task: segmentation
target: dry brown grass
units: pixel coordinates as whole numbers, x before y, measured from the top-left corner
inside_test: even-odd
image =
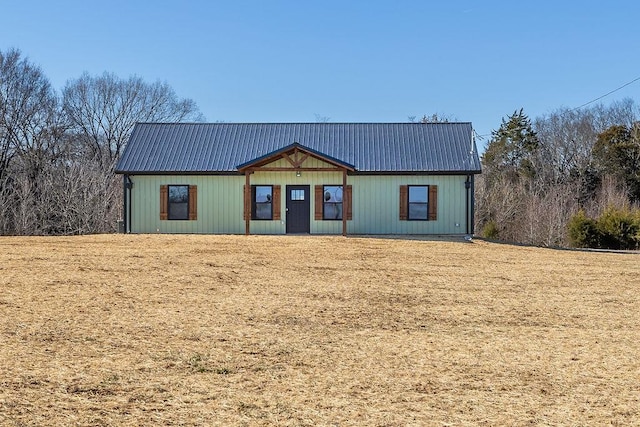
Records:
[[[388,426],[413,425],[640,425],[640,256],[633,254],[585,253],[493,244],[333,237],[151,236],[108,235],[61,238],[0,238],[0,425],[355,425]]]

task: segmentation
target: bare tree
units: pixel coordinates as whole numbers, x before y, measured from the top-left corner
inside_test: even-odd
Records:
[[[60,165],[59,173],[65,178],[57,188],[58,199],[51,201],[59,206],[60,224],[57,233],[115,232],[116,220],[121,212],[121,182],[115,178],[113,171],[136,122],[171,122],[204,120],[193,99],[180,99],[168,84],[159,82],[148,84],[138,77],[121,79],[108,72],[94,78],[85,73],[80,78],[68,82],[63,91],[63,110],[65,119],[69,122],[72,160]],[[73,179],[82,179],[82,186],[75,185]]]
[[[136,122],[164,122],[199,121],[203,119],[194,101],[190,99],[179,99],[169,84],[158,82],[150,84],[137,77],[121,79],[111,73],[105,73],[101,76],[93,77],[85,73],[80,78],[68,82],[63,91],[63,110],[74,131],[90,155],[97,159],[103,170],[107,170],[106,166],[114,163],[119,157],[127,141]]]
[[[631,127],[635,119],[636,108],[633,101],[628,99],[606,106],[600,105],[578,110],[561,109],[535,120],[534,127],[540,138],[540,148],[536,154],[536,164],[538,172],[543,178],[546,183],[574,182],[578,184],[575,190],[580,203],[586,203],[589,199],[596,197],[601,178],[600,173],[594,165],[594,148],[600,134],[612,126],[620,124]]]
[[[49,163],[56,155],[64,128],[59,121],[57,98],[49,82],[40,69],[21,56],[19,50],[10,50],[6,54],[0,53],[0,198],[2,202],[2,225],[0,229],[4,233],[34,234],[40,232],[39,224],[43,222],[37,207],[41,200],[42,191],[39,178]]]
[[[65,159],[49,169],[42,177],[42,184],[47,190],[47,198],[41,206],[49,211],[49,220],[44,231],[47,234],[79,234],[113,232],[117,229],[115,220],[121,212],[121,180],[112,174],[106,174],[102,171],[91,161]]]
[[[179,98],[166,83],[149,84],[136,77],[124,80],[107,73],[99,77],[91,77],[86,74],[66,85],[61,102],[42,71],[23,57],[16,49],[0,54],[0,234],[77,234],[115,231],[116,221],[121,209],[121,182],[112,172],[136,122],[201,120],[202,116],[192,100]]]
[[[408,121],[411,123],[420,123],[424,124],[431,123],[447,123],[457,120],[453,116],[449,115],[445,115],[436,113],[429,115],[424,115],[419,119],[417,119],[417,116],[408,116]]]
[[[4,176],[10,163],[16,155],[30,157],[35,161],[34,157],[42,157],[42,153],[51,150],[56,142],[56,133],[55,129],[57,100],[54,92],[49,82],[40,69],[23,58],[18,50],[10,50],[7,54],[0,53],[0,181]]]

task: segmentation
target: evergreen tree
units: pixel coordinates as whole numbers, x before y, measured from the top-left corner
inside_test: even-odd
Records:
[[[506,119],[503,118],[500,128],[492,133],[492,137],[482,158],[483,167],[488,175],[505,173],[513,178],[520,177],[532,177],[535,172],[532,160],[534,153],[539,145],[539,140],[527,115],[520,109]]]
[[[640,123],[636,123],[630,127],[622,125],[615,125],[610,127],[603,132],[599,134],[593,151],[594,159],[599,170],[603,174],[613,175],[619,183],[626,185],[629,195],[630,200],[636,202],[640,201]]]

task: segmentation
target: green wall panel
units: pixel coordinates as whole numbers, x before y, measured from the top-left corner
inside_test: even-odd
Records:
[[[463,234],[466,229],[466,203],[465,176],[426,176],[357,175],[348,177],[348,182],[353,188],[353,220],[348,222],[348,234]],[[242,216],[244,176],[148,176],[130,176],[134,184],[131,199],[132,206],[131,231],[135,233],[181,233],[244,234],[245,224]],[[281,203],[282,221],[251,221],[251,234],[284,234],[286,229],[286,185],[310,185],[311,234],[342,234],[342,221],[314,221],[314,185],[342,185],[342,172],[314,172],[302,171],[299,178],[294,171],[288,172],[257,172],[251,175],[251,185],[281,185],[282,191]],[[438,216],[436,221],[399,221],[399,189],[400,185],[438,185]],[[160,185],[198,185],[198,219],[194,221],[176,221],[160,220]],[[314,167],[325,167],[324,163],[315,159],[308,159],[314,161]]]
[[[355,234],[463,234],[466,229],[465,216],[466,202],[465,176],[375,176],[356,176],[350,177],[349,182],[353,187],[353,220],[349,224],[348,232]],[[438,185],[438,204],[437,221],[399,221],[399,189],[401,185]]]

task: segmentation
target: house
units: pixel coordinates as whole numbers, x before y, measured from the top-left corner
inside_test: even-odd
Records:
[[[267,234],[303,233],[318,234],[417,234],[440,235],[473,233],[474,199],[474,177],[482,171],[470,123],[138,123],[115,170],[124,179],[124,230],[133,233],[190,233]]]

